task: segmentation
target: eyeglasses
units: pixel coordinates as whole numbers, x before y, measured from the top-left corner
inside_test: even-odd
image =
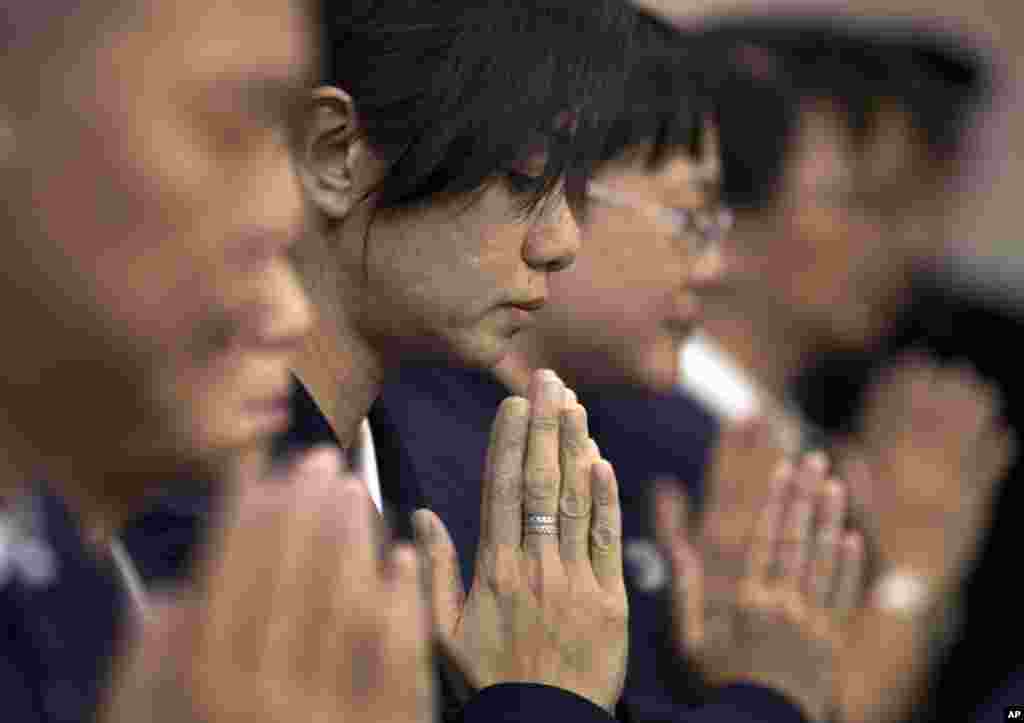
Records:
[[[591,182],[588,187],[587,196],[590,200],[612,207],[627,208],[650,217],[656,222],[662,224],[673,239],[684,241],[688,244],[687,251],[694,255],[702,255],[717,247],[733,227],[734,216],[731,210],[720,206],[709,208],[684,208],[672,207],[650,202],[634,194],[613,189],[600,183]]]

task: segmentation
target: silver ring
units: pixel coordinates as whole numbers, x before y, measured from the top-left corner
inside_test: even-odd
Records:
[[[528,526],[540,524],[557,524],[558,520],[556,516],[539,514],[527,514],[525,518],[525,524]]]
[[[524,519],[524,534],[552,535],[552,536],[560,534],[556,516],[539,514],[527,514]]]
[[[559,533],[559,529],[557,525],[549,524],[530,524],[524,526],[524,534],[548,535],[557,536]]]

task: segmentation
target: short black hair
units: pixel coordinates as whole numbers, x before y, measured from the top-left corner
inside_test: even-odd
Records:
[[[325,35],[323,80],[351,94],[367,140],[391,167],[376,192],[377,208],[409,207],[444,193],[454,196],[481,191],[510,164],[528,154],[542,140],[550,156],[542,178],[520,191],[527,209],[550,197],[563,179],[565,196],[575,211],[584,211],[586,188],[613,110],[618,109],[637,13],[625,0],[478,0],[467,2],[448,0],[327,0],[323,8]],[[558,118],[567,119],[568,128],[559,133],[555,127]]]
[[[602,162],[613,161],[631,149],[644,145],[651,146],[646,162],[649,169],[654,169],[672,152],[683,150],[696,157],[701,151],[705,124],[711,114],[711,105],[701,81],[699,62],[689,52],[689,35],[659,19],[641,12],[638,17],[630,63],[623,94],[623,106],[611,123],[601,154]]]
[[[733,208],[757,208],[767,206],[778,192],[787,155],[797,130],[800,110],[806,100],[831,100],[843,116],[855,142],[867,141],[885,101],[894,101],[907,115],[935,160],[952,160],[962,153],[965,134],[973,115],[989,101],[994,83],[992,67],[979,51],[959,37],[895,21],[856,21],[832,17],[780,17],[764,18],[732,18],[715,21],[700,32],[700,51],[705,65],[722,146],[723,197]]]

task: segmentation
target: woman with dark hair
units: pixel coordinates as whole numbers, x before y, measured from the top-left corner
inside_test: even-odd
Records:
[[[636,15],[622,0],[580,3],[569,0],[454,2],[328,2],[324,10],[325,49],[322,85],[313,92],[296,159],[314,225],[293,255],[320,317],[296,367],[295,424],[278,445],[280,455],[330,440],[351,451],[376,500],[393,504],[402,482],[387,473],[398,444],[366,417],[384,379],[403,360],[419,354],[488,368],[503,359],[511,339],[546,301],[550,275],[570,266],[577,251],[591,161],[597,157],[621,89]],[[442,636],[453,663],[446,681],[480,690],[463,708],[464,718],[487,715],[605,720],[620,696],[626,657],[626,612],[614,475],[589,438],[583,409],[554,373],[536,374],[527,399],[509,398],[497,414],[485,472],[482,539],[487,574],[478,575],[455,629]],[[560,496],[574,496],[580,514],[561,515]],[[399,535],[410,535],[408,518],[395,520]]]
[[[356,19],[344,17],[345,34],[329,43],[340,87],[318,90],[314,128],[306,143],[304,181],[323,222],[322,235],[300,249],[302,271],[324,318],[298,371],[311,396],[302,397],[300,426],[286,442],[306,444],[334,437],[351,444],[370,402],[383,385],[360,380],[385,378],[394,383],[368,416],[379,455],[383,498],[400,513],[398,526],[404,533],[411,512],[426,506],[441,514],[417,513],[416,535],[432,564],[435,618],[442,638],[477,685],[501,681],[471,625],[503,573],[490,538],[495,516],[516,517],[517,509],[490,506],[497,478],[478,484],[481,460],[495,456],[495,434],[487,440],[486,427],[494,414],[507,415],[510,392],[530,396],[538,415],[537,372],[555,359],[529,364],[503,386],[486,372],[505,356],[520,318],[508,305],[530,307],[550,290],[546,273],[562,267],[577,245],[570,210],[582,211],[581,185],[595,201],[593,234],[612,265],[641,266],[631,253],[662,260],[670,297],[684,284],[696,230],[682,220],[692,214],[711,237],[705,221],[724,223],[714,206],[717,152],[690,73],[682,66],[675,32],[639,16],[633,19],[621,91],[606,86],[614,59],[595,28],[607,11],[601,4],[573,10],[543,2],[450,11],[449,25],[439,25],[431,2],[421,17],[377,7]],[[779,643],[752,650],[737,645],[737,667],[719,681],[733,684],[701,711],[692,711],[668,691],[667,669],[678,672],[680,660],[656,661],[660,648],[651,643],[668,624],[663,609],[635,593],[646,618],[632,629],[633,681],[619,712],[630,720],[799,721],[814,713],[820,692],[779,683],[785,653],[817,668],[808,678],[822,678],[829,665],[804,654],[806,629],[778,616]],[[518,677],[568,688],[609,710],[621,690],[622,621],[614,618],[584,642],[586,619],[599,619],[610,610],[583,596],[562,598],[570,611],[556,622],[564,662],[550,666],[560,677]],[[558,521],[561,564],[569,571],[580,554],[570,539],[579,515],[602,499],[599,477],[575,486],[563,467],[561,491],[553,483],[542,516]],[[547,645],[509,636],[505,645],[544,659]],[[689,212],[646,214],[645,210],[682,196]],[[390,372],[412,357],[426,362],[415,379]],[[531,506],[532,438],[526,443],[526,519]],[[600,687],[565,661],[580,660],[604,677]],[[456,582],[460,556],[472,588],[466,597]],[[647,421],[607,415],[645,436]],[[599,184],[586,185],[592,158],[601,163]],[[371,99],[368,119],[360,119],[362,87]],[[682,446],[673,430],[658,430],[669,447]],[[614,544],[618,547],[625,506],[616,512]],[[366,57],[366,48],[395,48],[381,59]],[[444,369],[452,358],[478,371]],[[530,536],[525,529],[523,562],[529,564]],[[355,90],[342,86],[349,73],[360,80]],[[621,559],[616,559],[616,586],[623,585]],[[641,208],[617,208],[639,196]],[[650,440],[643,441],[647,456],[658,456]],[[668,190],[682,178],[700,182]],[[637,268],[624,268],[619,275],[632,280]],[[542,720],[556,720],[557,714],[544,709]],[[525,711],[534,704],[517,701],[514,708]],[[593,542],[588,556],[599,571]]]

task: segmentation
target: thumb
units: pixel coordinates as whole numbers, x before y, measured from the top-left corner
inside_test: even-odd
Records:
[[[457,552],[448,530],[438,516],[430,510],[420,508],[412,517],[414,537],[424,570],[423,579],[427,588],[435,629],[444,641],[450,641],[455,634],[465,601],[465,592]]]

